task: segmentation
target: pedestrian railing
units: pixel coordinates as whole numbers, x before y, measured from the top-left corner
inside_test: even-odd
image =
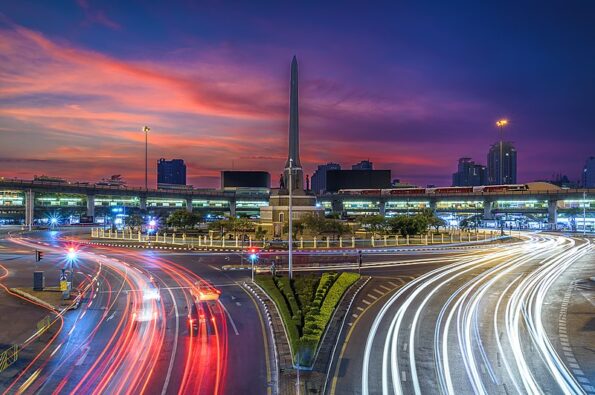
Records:
[[[318,249],[350,249],[432,245],[462,243],[489,241],[498,236],[498,232],[492,230],[466,231],[459,230],[440,233],[433,233],[422,235],[409,236],[393,235],[378,235],[367,237],[344,236],[336,237],[314,237],[310,238],[298,237],[293,240],[293,247],[299,250]],[[117,230],[98,228],[91,228],[91,237],[97,239],[119,240],[139,243],[176,245],[194,248],[223,248],[246,249],[257,248],[288,249],[288,240],[255,239],[251,237],[245,238],[238,236],[231,238],[217,238],[212,235],[189,236],[184,233],[157,232],[150,234],[142,233],[131,229]]]

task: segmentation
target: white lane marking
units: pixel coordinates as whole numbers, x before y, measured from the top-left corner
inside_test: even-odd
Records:
[[[114,318],[114,317],[116,313],[116,311],[115,311],[105,320],[108,321],[109,321]]]
[[[221,301],[219,301],[219,303],[222,307],[227,315],[232,325],[235,335],[239,335],[239,333],[235,324],[229,312]]]
[[[60,348],[61,348],[62,344],[58,345],[50,355],[50,357],[53,357]]]
[[[375,296],[369,293],[370,294],[365,295],[368,297],[374,299],[372,300],[376,300],[379,298]]]
[[[367,305],[370,305],[372,303],[368,301],[364,299],[365,300],[362,300],[363,303]]]
[[[360,311],[364,311],[364,308],[363,308],[359,306],[356,308]]]
[[[210,265],[208,266],[217,271],[221,271],[221,269],[213,265]]]
[[[79,366],[82,365],[82,364],[86,358],[90,349],[91,348],[87,346],[83,348],[84,350],[83,354],[81,356],[77,361],[75,364],[75,366]]]
[[[381,288],[388,292],[388,291],[392,291],[391,290],[390,288],[383,285],[379,285],[379,288]]]
[[[406,371],[401,371],[401,379],[404,383],[406,380]]]

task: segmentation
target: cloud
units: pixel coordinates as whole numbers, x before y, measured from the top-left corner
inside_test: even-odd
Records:
[[[92,8],[87,0],[77,0],[76,2],[83,11],[85,15],[85,19],[84,23],[96,23],[113,30],[120,30],[122,29],[121,25],[109,18],[103,11],[98,9]]]

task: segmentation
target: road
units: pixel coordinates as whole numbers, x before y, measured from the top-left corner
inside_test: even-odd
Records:
[[[29,284],[32,268],[22,264],[28,260],[20,254],[31,258],[34,247],[46,251],[38,269],[48,268],[47,276],[57,276],[61,266],[69,266],[64,259],[66,247],[72,245],[78,249],[75,265],[75,284],[84,294],[78,310],[51,315],[53,324],[49,332],[34,336],[38,317],[25,321],[20,312],[8,311],[6,317],[14,316],[23,321],[18,324],[24,336],[16,336],[11,342],[25,345],[9,378],[7,374],[0,375],[0,388],[7,393],[22,391],[29,393],[135,393],[260,394],[270,392],[271,375],[268,357],[268,341],[255,302],[239,285],[245,274],[237,273],[234,279],[215,267],[217,257],[208,259],[191,255],[177,255],[112,248],[91,248],[80,246],[66,235],[54,232],[37,232],[3,242],[3,281],[11,286]],[[187,319],[198,290],[207,290],[214,286],[221,291],[220,301],[199,302],[208,319],[201,320],[198,335],[188,330]],[[27,308],[37,312],[39,317],[50,313],[30,304]],[[27,343],[22,339],[25,335],[34,337]]]
[[[328,392],[339,394],[373,394],[446,393],[450,394],[541,393],[595,393],[592,383],[595,354],[586,352],[579,357],[572,352],[582,348],[570,346],[581,343],[595,345],[594,330],[580,332],[580,327],[566,324],[568,299],[559,297],[568,286],[593,275],[593,243],[587,239],[542,234],[529,236],[526,241],[499,247],[486,247],[455,256],[455,261],[418,271],[416,278],[391,293],[377,296],[373,304],[368,292],[368,305],[362,303],[345,335],[345,342],[332,369]],[[593,305],[590,304],[590,318],[594,317]],[[569,277],[570,268],[576,271]]]

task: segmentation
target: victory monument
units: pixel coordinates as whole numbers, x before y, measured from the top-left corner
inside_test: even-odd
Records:
[[[298,98],[298,66],[296,57],[294,56],[291,63],[289,127],[289,147],[288,156],[278,190],[271,190],[269,206],[261,207],[260,212],[262,227],[275,237],[281,237],[283,233],[283,228],[289,221],[289,214],[290,198],[292,208],[293,220],[299,219],[308,214],[323,215],[323,209],[316,207],[316,198],[303,188],[304,179],[299,154],[299,121]]]

